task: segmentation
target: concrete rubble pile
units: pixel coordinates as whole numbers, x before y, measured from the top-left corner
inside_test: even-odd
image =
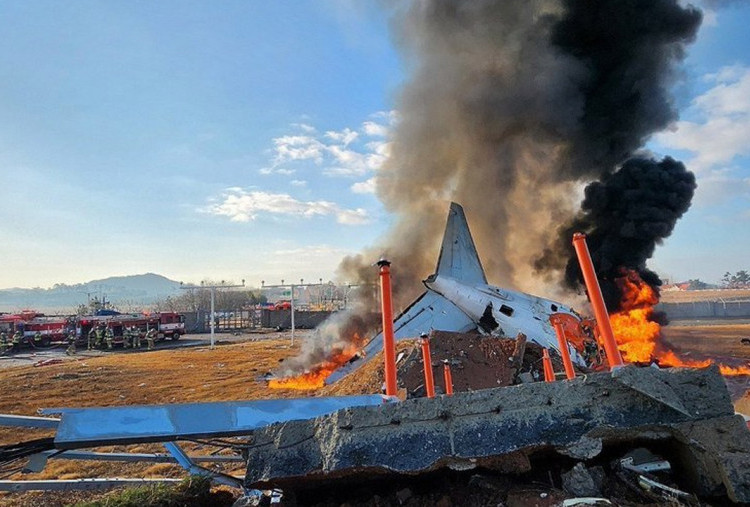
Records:
[[[276,424],[254,432],[249,450],[246,485],[255,488],[276,487],[292,491],[350,484],[376,479],[414,477],[446,470],[489,470],[494,473],[514,475],[535,472],[534,467],[567,468],[560,481],[568,494],[599,492],[600,468],[633,449],[646,448],[667,461],[677,488],[668,488],[645,473],[635,476],[642,489],[677,498],[682,494],[704,498],[727,498],[734,502],[750,502],[750,434],[743,419],[736,415],[718,368],[661,370],[654,368],[622,367],[610,373],[594,373],[571,380],[551,383],[537,382],[427,398],[417,398],[381,406],[349,408],[313,419]]]

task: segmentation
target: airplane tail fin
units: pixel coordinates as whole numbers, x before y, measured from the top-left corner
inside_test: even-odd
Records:
[[[440,275],[446,276],[467,284],[475,284],[488,283],[470,232],[462,206],[456,203],[451,203],[436,271],[432,277]]]

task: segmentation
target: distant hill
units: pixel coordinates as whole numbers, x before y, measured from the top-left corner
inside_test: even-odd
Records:
[[[50,289],[34,288],[30,289],[24,288],[0,289],[0,311],[16,311],[22,309],[35,309],[41,311],[48,311],[56,309],[65,310],[75,309],[78,305],[87,303],[90,298],[103,298],[117,306],[129,306],[148,305],[159,299],[179,293],[180,283],[154,273],[136,275],[111,277],[73,285],[57,284]]]

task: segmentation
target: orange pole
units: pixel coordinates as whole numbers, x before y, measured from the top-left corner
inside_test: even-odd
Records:
[[[382,315],[384,346],[385,378],[386,390],[386,394],[390,396],[397,396],[397,391],[396,371],[395,356],[395,342],[393,328],[393,318],[391,293],[390,266],[390,262],[382,258],[377,264],[380,268]]]
[[[545,382],[555,382],[555,376],[550,356],[547,348],[543,348],[543,370],[544,374]]]
[[[421,347],[422,351],[424,372],[426,393],[428,398],[434,398],[435,394],[434,385],[431,356],[430,346],[428,338],[426,336],[422,336],[421,341]]]
[[[447,360],[443,364],[444,373],[445,389],[446,395],[453,395],[453,384],[451,371],[450,366]]]
[[[583,275],[585,283],[603,341],[606,354],[611,368],[622,366],[624,364],[619,350],[616,343],[606,307],[586,242],[586,236],[582,233],[575,233],[573,237],[573,245],[575,249]]]
[[[559,347],[567,379],[571,379],[575,378],[575,373],[569,352],[567,339],[566,339],[563,328],[561,323],[556,320],[557,319],[552,318],[552,323],[556,333]]]

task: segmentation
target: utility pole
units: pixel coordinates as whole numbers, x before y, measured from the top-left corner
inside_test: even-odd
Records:
[[[243,279],[241,285],[226,285],[223,280],[219,285],[206,285],[202,281],[200,285],[183,285],[181,281],[181,289],[210,289],[210,304],[211,308],[210,323],[210,348],[213,349],[215,344],[215,294],[217,289],[224,289],[244,287],[245,285],[245,280]]]

